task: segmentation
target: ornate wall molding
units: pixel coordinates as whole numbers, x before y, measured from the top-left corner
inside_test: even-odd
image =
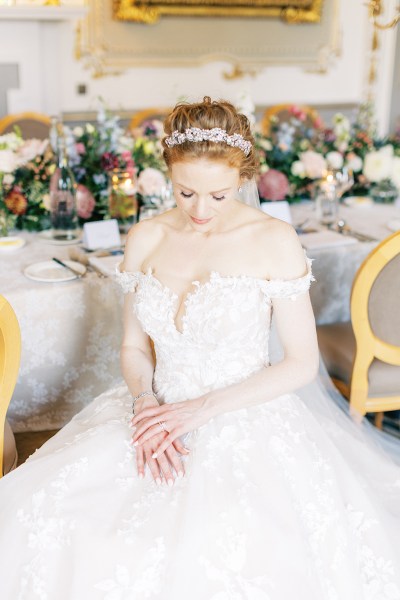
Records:
[[[210,17],[210,16],[269,17],[279,18],[290,23],[315,23],[320,21],[322,12],[322,0],[209,0],[203,1],[193,0],[113,0],[113,15],[116,20],[149,23],[154,23],[163,15],[176,15],[185,16],[192,15]]]
[[[134,22],[113,20],[113,0],[87,0],[89,9],[87,17],[80,22],[77,28],[75,56],[90,70],[93,78],[119,74],[132,67],[138,66],[171,67],[190,67],[213,61],[228,62],[233,68],[230,79],[250,74],[255,75],[264,67],[282,65],[300,66],[316,72],[326,72],[333,58],[339,51],[339,38],[337,34],[339,25],[338,0],[324,0],[320,23],[301,23],[294,26],[275,18],[245,19],[241,17],[209,17],[205,18],[169,16],[150,26]],[[294,12],[290,18],[296,21]]]

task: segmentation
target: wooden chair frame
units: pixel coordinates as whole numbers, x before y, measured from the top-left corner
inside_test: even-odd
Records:
[[[160,115],[167,115],[171,110],[165,107],[163,108],[150,108],[141,110],[134,114],[129,123],[128,128],[130,130],[135,129],[141,126],[143,122],[147,120],[158,119],[160,118]]]
[[[3,475],[4,445],[4,432],[6,415],[17,380],[20,362],[21,348],[21,339],[19,323],[15,314],[11,306],[5,298],[0,295],[0,477],[4,476]]]
[[[288,104],[280,104],[272,106],[266,109],[262,118],[261,125],[261,130],[264,135],[269,135],[271,131],[271,119],[276,116],[280,113],[284,111],[288,111],[295,104],[292,103]],[[297,107],[304,112],[312,121],[320,120],[319,114],[316,110],[309,106],[302,105]]]
[[[353,282],[350,305],[351,320],[356,341],[356,351],[354,359],[350,387],[350,409],[354,416],[362,416],[369,412],[379,412],[400,409],[400,388],[398,395],[391,396],[373,397],[368,397],[368,370],[374,358],[395,366],[400,366],[400,347],[386,342],[375,335],[371,327],[368,311],[369,296],[374,282],[384,267],[395,257],[400,253],[400,232],[396,232],[384,240],[369,254],[360,267]]]
[[[0,135],[2,135],[10,126],[14,125],[18,125],[18,122],[22,120],[30,120],[39,122],[50,127],[51,121],[50,117],[46,115],[34,112],[22,112],[24,113],[12,114],[8,115],[0,119]]]

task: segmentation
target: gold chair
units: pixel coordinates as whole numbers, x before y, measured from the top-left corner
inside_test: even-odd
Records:
[[[295,106],[306,114],[306,121],[308,125],[313,126],[317,122],[322,126],[322,121],[317,111],[312,107],[305,105],[299,106],[291,104],[277,104],[266,109],[263,115],[261,123],[261,130],[264,135],[270,135],[272,122],[276,117],[282,122],[289,121],[293,116],[291,109]]]
[[[144,109],[135,113],[131,119],[128,126],[128,130],[134,130],[141,126],[145,121],[155,119],[159,120],[164,121],[165,117],[170,113],[170,108],[152,108]]]
[[[353,415],[358,418],[369,412],[377,413],[375,417],[375,424],[381,429],[384,411],[400,410],[400,232],[396,232],[380,243],[366,258],[358,270],[353,283],[350,302],[351,322],[322,325],[317,328],[319,346],[328,371],[337,388],[350,400],[350,408]]]
[[[0,120],[0,135],[6,134],[14,131],[14,127],[18,126],[24,139],[34,138],[39,139],[45,139],[49,137],[49,132],[51,121],[50,117],[46,115],[34,112],[23,112],[23,113],[7,115]]]
[[[15,314],[11,306],[5,298],[0,295],[0,467],[0,477],[4,475],[16,467],[18,458],[14,436],[6,417],[7,410],[14,390],[18,375],[20,361],[21,347],[21,340],[19,324]]]

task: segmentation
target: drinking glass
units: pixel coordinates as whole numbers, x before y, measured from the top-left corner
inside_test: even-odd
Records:
[[[116,218],[121,232],[127,232],[133,224],[137,222],[138,208],[138,202],[136,194],[136,181],[131,173],[119,169],[115,169],[110,173],[109,194],[109,213],[111,218]]]

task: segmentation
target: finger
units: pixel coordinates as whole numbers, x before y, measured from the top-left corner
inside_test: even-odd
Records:
[[[157,460],[157,461],[165,478],[168,485],[172,486],[174,482],[174,477],[170,467],[169,461],[167,459],[165,454],[163,452],[162,456],[161,454]]]
[[[182,432],[181,432],[177,429],[169,433],[167,437],[161,443],[152,454],[152,458],[158,458],[161,454],[162,453],[166,451],[166,449],[170,447],[172,443]]]
[[[164,432],[158,423],[156,426],[151,427],[151,428],[146,430],[144,434],[139,438],[134,441],[133,446],[136,447],[140,445],[141,445],[155,436],[161,435],[159,434]]]
[[[132,420],[132,424],[135,425],[144,419],[162,415],[171,410],[171,405],[164,404],[160,406],[149,407],[143,410],[135,416]]]
[[[189,449],[185,447],[180,438],[177,438],[172,444],[176,451],[180,453],[181,454],[189,454]]]
[[[143,479],[144,477],[144,471],[145,465],[143,448],[142,447],[138,447],[136,451],[136,456],[137,470],[139,479]]]
[[[143,425],[138,426],[133,436],[133,441],[135,441],[139,439],[147,430],[154,426],[158,427],[158,432],[163,431],[165,431],[160,427],[160,422],[164,422],[167,426],[167,430],[169,431],[169,429],[166,421],[165,420],[165,416],[164,414],[164,418],[162,421],[161,418],[156,417],[152,419],[147,420]]]
[[[144,451],[146,459],[146,461],[148,465],[152,475],[157,485],[161,485],[161,476],[157,461],[152,458],[152,452],[150,448],[149,449]]]
[[[174,446],[170,446],[164,453],[167,457],[170,463],[173,467],[176,473],[178,478],[182,478],[184,475],[184,467],[177,453],[173,447]]]

